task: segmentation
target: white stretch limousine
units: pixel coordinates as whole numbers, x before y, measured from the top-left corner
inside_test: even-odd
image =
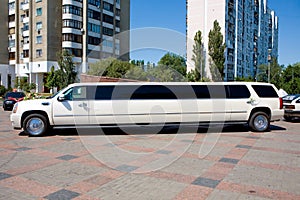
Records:
[[[182,125],[190,125],[231,124],[248,124],[251,130],[258,132],[268,131],[270,126],[270,121],[280,120],[283,116],[282,99],[278,97],[277,90],[272,84],[247,82],[209,83],[155,83],[151,82],[123,83],[79,83],[70,85],[53,96],[49,99],[31,100],[19,102],[15,104],[11,117],[12,126],[16,129],[24,128],[24,132],[32,136],[40,136],[47,132],[48,128],[101,127],[124,127]]]

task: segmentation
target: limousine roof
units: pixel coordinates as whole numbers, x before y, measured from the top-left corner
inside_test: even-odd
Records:
[[[150,85],[274,85],[269,83],[255,82],[97,82],[89,83],[91,82],[88,82],[84,83],[75,83],[68,86],[89,86],[108,85]]]

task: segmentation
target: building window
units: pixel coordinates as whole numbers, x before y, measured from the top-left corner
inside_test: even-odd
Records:
[[[42,49],[37,49],[36,52],[36,57],[42,57]]]
[[[15,15],[10,15],[8,18],[8,22],[14,22],[15,20]]]
[[[114,18],[108,15],[104,14],[103,15],[103,21],[107,23],[112,24],[114,23]]]
[[[42,14],[42,8],[37,8],[36,11],[36,16],[41,16]]]
[[[90,9],[88,11],[88,17],[93,19],[100,20],[101,18],[101,13]]]
[[[95,45],[99,45],[101,43],[101,39],[96,37],[88,36],[88,44]]]
[[[9,47],[15,47],[15,40],[13,39],[11,40],[9,40]]]
[[[95,6],[100,7],[100,0],[88,0],[88,3]]]
[[[10,11],[15,10],[15,2],[12,2],[8,4],[9,9]]]
[[[36,3],[42,2],[42,0],[35,0]]]
[[[15,52],[10,52],[9,55],[9,60],[15,60]]]
[[[73,34],[69,33],[65,33],[67,34],[63,34],[63,41],[69,41],[78,43],[82,43],[82,35]]]
[[[28,58],[29,56],[29,50],[24,50],[23,53],[23,58]]]
[[[21,30],[25,31],[28,31],[29,29],[29,23],[24,23],[23,25],[23,29]]]
[[[63,27],[67,27],[71,28],[80,29],[82,28],[82,22],[75,20],[70,19],[67,19],[63,20]]]
[[[95,32],[95,33],[99,33],[100,35],[100,25],[97,25],[92,23],[88,23],[88,31]]]
[[[76,57],[82,57],[82,49],[70,48],[65,48],[62,50],[65,50],[69,52],[70,54],[75,56]]]
[[[113,12],[114,8],[115,7],[111,4],[107,2],[103,2],[103,9],[108,11]]]
[[[104,44],[102,45],[108,47],[113,48],[113,41],[111,41],[104,39],[102,44]]]
[[[42,36],[37,36],[36,38],[36,42],[37,44],[41,44],[42,42]]]
[[[113,29],[107,28],[108,27],[103,27],[103,33],[104,35],[113,36]]]
[[[41,30],[42,28],[42,22],[37,22],[36,25],[36,30]]]
[[[66,14],[72,14],[80,16],[82,16],[82,8],[76,6],[70,5],[64,5],[63,8],[63,13]]]

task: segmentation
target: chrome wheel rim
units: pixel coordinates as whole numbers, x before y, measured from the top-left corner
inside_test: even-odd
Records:
[[[254,121],[254,126],[255,126],[257,130],[261,131],[265,131],[267,129],[268,125],[268,121],[267,117],[263,116],[264,115],[260,115],[256,117]]]
[[[29,119],[26,125],[26,128],[29,134],[32,135],[40,135],[43,131],[45,126],[43,121],[39,118],[32,118],[30,119]]]

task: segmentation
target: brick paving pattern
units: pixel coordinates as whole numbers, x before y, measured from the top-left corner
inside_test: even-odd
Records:
[[[153,135],[127,135],[115,133],[106,136],[102,135],[88,134],[81,137],[73,130],[53,130],[51,135],[36,138],[25,135],[20,131],[12,130],[9,120],[9,112],[5,112],[1,108],[0,113],[0,199],[54,199],[155,199],[171,200],[192,199],[255,199],[259,200],[272,199],[300,199],[300,144],[299,123],[277,122],[272,127],[272,131],[267,133],[256,133],[230,128],[222,132],[216,144],[205,140],[206,133],[191,134],[186,132],[176,141],[176,134],[168,133]],[[132,157],[121,156],[116,158],[120,163],[116,162],[112,159],[110,163],[101,162],[95,155],[100,153],[110,162],[111,151],[117,148],[128,153],[132,153]],[[212,144],[213,147],[207,156],[199,159],[199,150],[203,144]],[[166,162],[165,166],[151,169],[161,162]],[[177,151],[186,147],[187,143],[191,145],[183,152]],[[95,140],[105,136],[108,140]],[[171,140],[175,145],[169,146]],[[86,148],[87,141],[90,148]],[[81,142],[83,137],[86,142]]]

